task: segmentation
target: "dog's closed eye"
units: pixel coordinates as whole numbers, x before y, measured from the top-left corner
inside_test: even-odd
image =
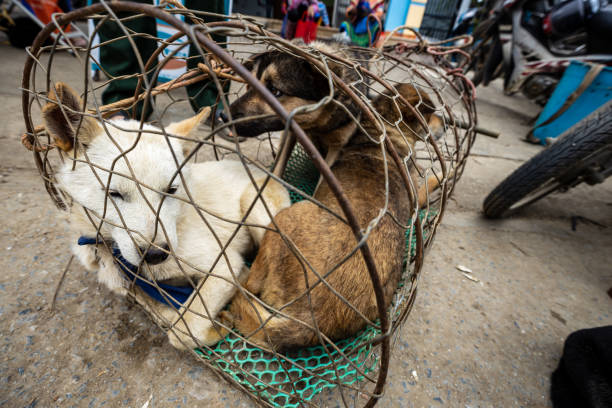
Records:
[[[115,199],[117,199],[124,200],[124,196],[119,192],[115,190],[109,190],[108,193],[109,196]]]

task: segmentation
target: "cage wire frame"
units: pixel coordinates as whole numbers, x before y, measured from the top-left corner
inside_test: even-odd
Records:
[[[26,129],[21,141],[31,151],[46,188],[54,202],[64,210],[71,208],[72,199],[55,186],[55,164],[72,161],[74,167],[78,159],[61,153],[43,126],[35,126],[32,109],[53,101],[47,96],[56,89],[52,69],[55,52],[70,48],[83,68],[83,113],[60,106],[64,114],[81,114],[76,134],[86,117],[98,118],[110,139],[108,118],[118,111],[133,108],[139,101],[143,104],[136,144],[142,135],[148,107],[156,110],[155,96],[166,95],[171,99],[169,107],[182,101],[172,96],[170,92],[204,80],[212,81],[218,92],[218,104],[229,113],[230,98],[245,90],[230,91],[232,84],[247,85],[256,91],[286,125],[275,145],[269,134],[259,139],[260,148],[269,150],[272,161],[265,165],[243,153],[239,137],[232,137],[230,143],[221,144],[215,137],[227,135],[241,119],[214,124],[207,136],[193,141],[196,145],[178,166],[173,177],[186,184],[181,169],[204,148],[212,149],[214,160],[226,154],[236,156],[243,164],[257,191],[258,200],[270,179],[282,183],[289,191],[294,201],[305,199],[330,212],[351,228],[356,244],[349,256],[361,253],[374,291],[378,313],[376,321],[369,321],[364,330],[350,339],[333,341],[319,333],[320,346],[285,352],[250,347],[248,339],[234,332],[216,345],[200,347],[192,352],[215,372],[243,390],[256,401],[266,406],[315,406],[313,400],[324,388],[335,388],[342,403],[372,407],[382,396],[389,366],[392,344],[413,306],[426,250],[431,244],[446,207],[446,203],[464,169],[467,157],[475,139],[476,117],[473,86],[462,72],[468,60],[465,53],[448,42],[428,43],[416,33],[416,40],[370,49],[346,47],[355,58],[300,46],[278,37],[253,20],[243,16],[226,16],[186,9],[178,1],[168,0],[158,6],[128,2],[102,2],[65,14],[54,15],[52,22],[43,29],[28,52],[22,83],[22,103]],[[232,47],[237,43],[278,50],[308,61],[329,81],[332,101],[336,92],[346,94],[359,109],[363,118],[376,124],[382,136],[371,140],[377,142],[385,159],[385,177],[390,167],[396,170],[405,184],[410,202],[411,220],[395,220],[405,228],[407,240],[404,272],[393,300],[387,308],[374,259],[368,244],[369,235],[379,219],[366,226],[360,224],[350,201],[332,170],[306,133],[293,118],[299,111],[287,112],[271,92],[243,66],[244,59]],[[138,59],[140,71],[134,97],[101,106],[95,94],[116,78],[110,77],[97,87],[89,79],[87,62],[93,60],[91,39],[103,23],[116,22],[125,35],[110,41],[127,39]],[[379,94],[385,90],[410,108],[426,133],[420,140],[423,146],[403,158],[386,133],[384,118],[374,109],[368,94]],[[129,30],[123,22],[144,16],[162,20],[178,31],[166,40],[156,39],[160,47],[144,62],[133,38],[151,36]],[[436,107],[436,115],[442,120],[444,135],[437,141],[418,109],[423,99],[415,107],[394,91],[393,84],[414,80]],[[154,83],[159,72],[181,48],[187,46],[197,47],[202,62],[176,79],[160,85]],[[313,198],[314,185],[292,184],[288,172],[295,166],[299,179],[306,170],[315,180],[320,176],[330,187],[342,212],[338,214]],[[83,18],[95,18],[97,22],[86,50],[59,43],[68,24]],[[439,189],[429,197],[424,208],[418,208],[417,193],[418,185],[409,171],[416,168],[421,181],[433,174],[439,181]],[[134,175],[119,174],[112,168],[103,170],[135,182],[141,195],[145,187],[164,196],[157,209],[150,206],[165,235],[165,229],[158,216],[165,194],[142,184]],[[166,330],[155,310],[133,294],[135,281],[148,280],[137,272],[130,284],[130,295]],[[331,62],[353,69],[359,80],[347,83],[329,68]],[[265,183],[258,188],[246,164],[259,168],[267,174]],[[189,198],[185,202],[195,207],[201,216],[215,216]],[[44,91],[37,91],[37,70],[44,74]],[[211,34],[226,36],[225,48],[212,39]],[[89,218],[99,234],[105,220],[104,213],[99,222]],[[120,212],[108,194],[109,183],[98,179],[105,189],[107,200]],[[167,298],[167,294],[154,279],[148,282]],[[160,133],[167,140],[176,136],[167,133],[160,120]],[[246,225],[247,214],[237,223],[236,232]],[[160,60],[159,55],[171,45],[176,48]],[[111,243],[101,239],[99,243],[112,253]],[[60,33],[50,45],[44,45],[54,32]],[[393,81],[388,78],[398,72],[406,76]],[[273,222],[269,230],[284,235]],[[221,249],[217,261],[224,255],[226,247],[219,242]],[[424,161],[432,164],[428,169],[416,164]],[[86,157],[84,161],[93,169],[97,166]],[[300,390],[295,386],[304,380],[307,384]],[[126,17],[118,18],[117,13],[131,13]],[[211,17],[224,20],[206,23]],[[59,152],[59,158],[49,157],[55,151]],[[460,55],[459,65],[451,60]],[[195,283],[183,271],[193,288]],[[315,386],[303,378],[315,379]],[[179,44],[175,41],[184,37],[186,42]],[[251,356],[260,351],[260,360]],[[129,229],[122,218],[122,228]],[[202,271],[210,276],[216,276],[210,271]],[[329,103],[329,99],[313,105]],[[265,369],[257,368],[264,361]],[[176,18],[180,13],[186,21]],[[43,63],[43,53],[49,58]]]

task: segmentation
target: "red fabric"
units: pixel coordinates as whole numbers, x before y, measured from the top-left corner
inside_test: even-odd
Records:
[[[38,18],[44,24],[49,24],[52,20],[52,15],[55,13],[65,13],[58,5],[58,0],[27,0],[27,2],[32,8],[35,14]],[[67,32],[71,30],[70,25],[63,30]],[[58,30],[54,31],[58,33]]]
[[[294,38],[302,38],[306,44],[307,44],[316,39],[316,35],[318,27],[317,22],[307,17],[305,12],[304,16],[297,24]]]

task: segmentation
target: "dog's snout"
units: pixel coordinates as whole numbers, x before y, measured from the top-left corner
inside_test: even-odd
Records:
[[[221,111],[219,114],[219,118],[225,123],[229,122],[229,120],[226,114],[224,114],[226,113]]]
[[[158,246],[161,248],[151,246],[146,252],[144,256],[144,260],[148,263],[154,265],[158,264],[164,261],[168,258],[169,252],[169,247],[166,243]],[[141,248],[141,252],[145,252],[146,248]]]

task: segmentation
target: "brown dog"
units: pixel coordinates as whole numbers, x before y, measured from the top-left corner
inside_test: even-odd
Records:
[[[230,313],[236,329],[252,341],[278,349],[312,345],[319,342],[317,330],[332,339],[346,338],[366,326],[367,320],[374,321],[378,315],[374,290],[364,261],[359,251],[353,252],[357,244],[351,228],[328,211],[305,199],[281,212],[273,219],[285,236],[285,241],[279,234],[268,231],[262,241],[245,287],[268,306],[264,306],[256,299],[238,293],[231,302]],[[319,110],[296,116],[296,120],[313,140],[318,149],[329,158],[340,152],[332,167],[354,210],[361,228],[365,228],[386,209],[385,215],[373,226],[367,242],[373,255],[384,291],[385,307],[389,305],[402,273],[402,260],[405,249],[405,230],[394,221],[407,222],[411,215],[407,189],[396,166],[389,159],[388,172],[388,192],[385,186],[385,161],[381,147],[359,130],[347,112],[332,103]],[[299,105],[313,104],[330,92],[323,77],[305,61],[293,56],[274,56],[269,53],[255,59],[254,72],[289,111]],[[373,100],[375,109],[385,118],[386,131],[402,158],[410,155],[418,134],[428,132],[420,124],[412,109],[386,93]],[[268,113],[272,110],[250,90],[232,105],[231,113],[234,118]],[[433,112],[431,101],[412,86],[398,85],[395,89],[429,121]],[[250,127],[247,121],[237,128],[239,134],[248,136],[285,127],[276,117],[266,122],[259,120]],[[342,214],[336,198],[324,180],[316,191],[314,198],[337,213]],[[290,71],[293,76],[319,84],[321,88],[305,84],[311,94],[295,94],[296,82],[287,85],[282,72]],[[374,123],[362,119],[361,125],[370,136],[376,139],[381,136]],[[360,117],[351,103],[346,103],[351,114]],[[297,249],[292,251],[287,242]],[[335,98],[344,98],[336,93]]]

